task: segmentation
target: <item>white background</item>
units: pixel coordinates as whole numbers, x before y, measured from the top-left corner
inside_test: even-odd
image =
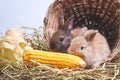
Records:
[[[43,26],[43,18],[44,18],[48,8],[53,1],[54,0],[0,0],[0,33],[1,31],[4,35],[4,33],[8,28],[15,27],[27,26],[30,27],[36,27]]]

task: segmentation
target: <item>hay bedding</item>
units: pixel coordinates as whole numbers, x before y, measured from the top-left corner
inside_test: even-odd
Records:
[[[113,39],[112,43],[109,44],[116,47],[113,48],[113,52],[118,53],[112,60],[104,63],[99,66],[99,67],[95,69],[85,70],[78,67],[79,68],[71,69],[59,69],[52,67],[50,65],[40,64],[39,62],[39,66],[35,67],[36,66],[31,67],[27,67],[25,64],[19,63],[11,63],[0,69],[1,70],[0,75],[0,80],[120,80],[120,56],[119,52],[118,54],[120,48],[119,39],[119,35],[114,39]],[[45,17],[45,28],[44,32],[46,39],[42,38],[44,37],[43,32],[43,28],[40,27],[36,29],[37,28],[24,28],[24,32],[26,40],[29,42],[34,49],[47,50],[47,51],[49,50],[49,46],[48,45],[50,36],[47,31],[49,31],[47,27],[51,25],[55,25],[53,26],[59,25],[49,22],[48,16],[51,20],[54,20],[53,22],[57,22],[56,18],[55,17],[59,12],[54,14],[53,18],[51,18],[51,15],[53,15],[53,12],[57,10],[58,10],[59,7],[55,7],[54,11],[49,8],[47,17]],[[112,22],[116,23],[112,25],[117,25],[117,27],[113,29],[113,26],[111,29],[110,27],[111,33],[116,34],[116,31],[118,35],[119,34],[118,29],[119,25],[119,10],[118,8],[118,12],[115,11],[117,10],[113,10],[114,14],[114,15],[118,17],[114,17],[114,20],[112,19],[113,17],[113,15],[109,13],[110,11],[106,14],[110,14],[107,16],[101,13],[105,13],[103,12],[100,12],[102,17],[106,16],[107,18],[104,20],[110,20],[110,22],[108,23],[106,23],[107,25]],[[113,2],[109,5],[107,4],[110,8],[108,9],[114,9],[110,7],[114,1],[116,2],[118,0],[105,0],[106,4],[108,2]],[[66,18],[70,16],[72,14],[70,13],[66,15]],[[96,2],[100,3],[103,0],[96,0]],[[55,0],[56,2],[59,1],[65,1],[63,0]],[[120,5],[119,6],[117,2],[116,6],[119,8]],[[98,6],[96,9],[98,8],[102,9],[103,8]],[[57,30],[57,28],[55,27],[52,28],[55,30]],[[86,25],[89,29],[90,28],[92,27],[88,27],[87,23]],[[66,9],[62,11],[69,10],[70,9]],[[109,15],[111,15],[111,18],[109,18]],[[57,3],[53,2],[56,3],[53,5],[57,5]],[[109,10],[105,10],[105,12],[108,11]],[[95,27],[96,29],[96,25],[93,25],[95,26],[94,29]],[[48,44],[46,41],[47,38]],[[69,0],[67,1],[71,1],[73,0]],[[93,12],[89,12],[90,14]],[[81,1],[83,1],[84,0],[79,0]],[[84,14],[83,12],[81,15]],[[75,16],[79,16],[79,13],[78,15]],[[78,0],[74,0],[77,1],[79,1]],[[115,19],[117,21],[114,21]],[[94,0],[89,0],[92,1]],[[93,3],[96,4],[98,3]],[[100,4],[103,5],[105,4]],[[103,23],[105,22],[100,22]],[[28,31],[29,33],[26,32]],[[107,37],[106,34],[105,36]],[[89,9],[91,9],[90,7]],[[55,18],[55,20],[53,19]],[[77,21],[79,21],[78,19]],[[114,46],[113,44],[114,42]],[[96,13],[97,15],[97,12]],[[84,24],[84,21],[83,22]],[[96,21],[95,23],[96,24]],[[98,26],[98,23],[97,25]],[[104,34],[104,31],[103,32]],[[109,41],[109,38],[108,39]]]
[[[39,66],[37,66],[29,67],[24,64],[20,63],[11,63],[0,69],[1,70],[0,75],[0,80],[119,80],[120,78],[120,54],[116,55],[112,61],[113,62],[106,62],[100,65],[98,68],[94,69],[87,70],[79,68],[80,67],[73,69],[60,69],[53,67],[49,66],[51,65],[41,64],[39,62]],[[34,28],[24,28],[26,37],[26,41],[27,39],[28,43],[32,43],[31,44],[34,49],[46,50],[50,50],[49,49],[46,44],[42,34],[41,31],[43,31],[43,29],[41,27],[36,29]],[[30,32],[31,30],[31,33],[26,33],[27,31]],[[36,63],[35,61],[34,63]]]

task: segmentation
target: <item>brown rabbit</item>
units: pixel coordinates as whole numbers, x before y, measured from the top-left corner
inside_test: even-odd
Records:
[[[67,52],[67,50],[70,44],[71,40],[71,38],[70,33],[73,28],[73,16],[71,17],[64,23],[64,16],[62,13],[59,17],[59,23],[58,30],[55,32],[53,34],[50,40],[50,44],[49,45],[51,50],[57,52]]]
[[[85,32],[83,36],[79,35],[71,40],[71,43],[69,48],[68,49],[68,53],[76,55],[82,57],[85,61],[87,65],[86,69],[87,68],[93,68],[98,66],[107,59],[108,59],[108,58],[111,53],[111,51],[109,47],[105,37],[102,35],[96,30],[89,30]]]

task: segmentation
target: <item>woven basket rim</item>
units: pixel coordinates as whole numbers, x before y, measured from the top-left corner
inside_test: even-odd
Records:
[[[58,23],[56,22],[58,22],[56,18],[59,13],[60,15],[60,11],[62,13],[64,13],[64,9],[60,9],[58,8],[61,8],[60,2],[61,4],[62,1],[66,1],[64,0],[54,0],[52,4],[51,2],[51,5],[49,7],[45,17],[44,22],[45,28],[44,33],[46,41],[48,42],[48,46],[49,45],[49,41],[50,37],[51,36],[47,34],[51,34],[50,33],[46,33],[48,32],[46,31],[50,29],[48,27],[52,25],[53,29],[54,30],[56,31],[57,29],[57,27],[53,27],[54,26],[58,26]],[[120,38],[120,29],[119,31],[118,35],[119,34],[116,41],[114,43],[114,48],[113,46],[112,51],[115,51],[116,49],[116,48],[119,49],[120,49],[119,47],[120,45],[118,47],[118,45]],[[118,7],[118,14],[120,14],[120,8],[119,9],[120,4],[120,0],[107,0],[104,2],[111,1],[111,2],[114,1],[112,2],[119,4],[117,5]],[[71,16],[69,15],[73,16],[70,14],[66,14],[65,12],[65,16],[67,16],[67,18]],[[120,28],[120,15],[119,16],[119,24],[118,22]],[[46,34],[47,36],[50,36],[48,37],[47,38],[49,39],[46,39]],[[84,1],[87,1],[85,0],[81,0],[85,3]],[[53,22],[49,22],[52,21],[52,17],[53,18]],[[70,1],[72,0],[68,0],[68,2]],[[92,0],[90,1],[94,1],[96,0]],[[105,0],[101,0],[99,1],[103,1]],[[56,10],[58,9],[59,9],[60,10]],[[59,3],[59,7],[58,5]],[[117,52],[119,50],[116,51]],[[104,3],[103,4],[104,6]],[[65,19],[66,21],[66,18]]]

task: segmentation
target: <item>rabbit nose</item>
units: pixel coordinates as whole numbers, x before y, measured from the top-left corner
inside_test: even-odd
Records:
[[[55,49],[56,47],[57,46],[53,43],[50,43],[50,47],[51,49]]]

